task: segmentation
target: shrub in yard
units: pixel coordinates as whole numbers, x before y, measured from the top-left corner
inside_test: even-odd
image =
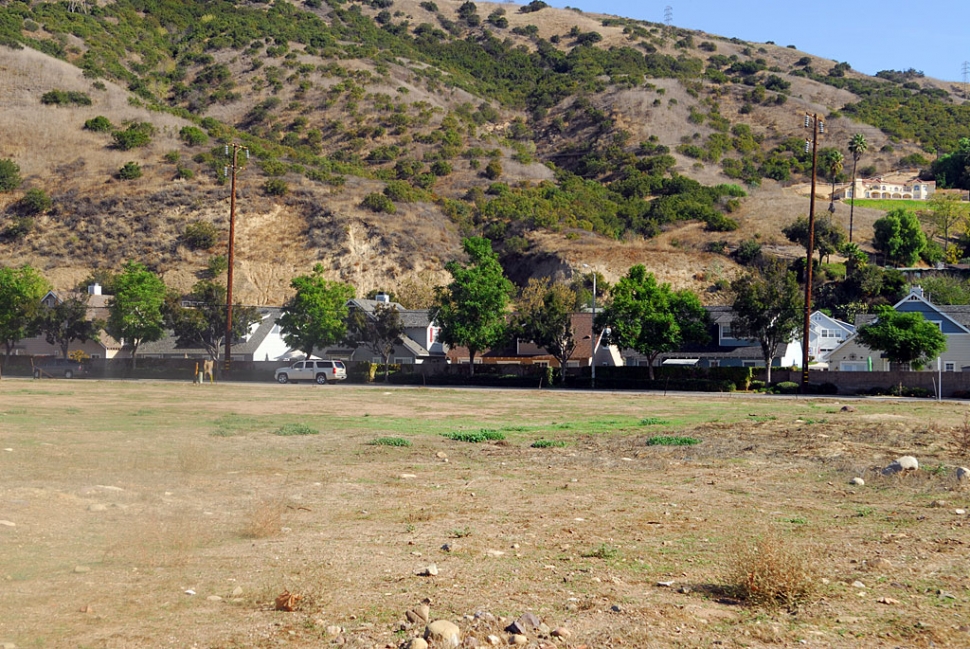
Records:
[[[457,431],[449,433],[444,433],[443,436],[454,441],[460,441],[472,443],[480,443],[486,441],[498,441],[506,439],[504,434],[499,431],[488,429],[482,429],[478,431]]]
[[[646,444],[650,446],[658,445],[663,446],[689,446],[699,444],[700,440],[691,437],[679,436],[655,436],[648,439]]]
[[[182,240],[191,250],[208,249],[214,246],[218,239],[218,230],[212,223],[204,221],[194,221],[187,225],[182,235]]]
[[[98,132],[108,132],[112,131],[114,127],[107,117],[99,115],[93,118],[86,120],[83,127],[86,130]]]
[[[792,612],[811,599],[817,587],[818,577],[815,570],[816,561],[808,549],[771,536],[762,536],[738,544],[734,550],[726,577],[726,586],[731,595],[751,605],[769,608],[784,607]]]
[[[800,388],[799,384],[794,382],[786,381],[775,384],[772,388],[772,392],[779,394],[797,394]]]
[[[131,161],[122,166],[117,173],[118,180],[133,180],[139,178],[143,175],[142,169],[138,163]]]
[[[284,436],[292,436],[315,435],[320,433],[320,431],[305,424],[299,424],[289,423],[283,425],[274,432],[275,435]]]
[[[408,440],[398,437],[380,437],[371,442],[372,445],[398,447],[409,447],[413,444]]]

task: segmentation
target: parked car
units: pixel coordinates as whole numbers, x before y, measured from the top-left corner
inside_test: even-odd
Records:
[[[343,362],[338,360],[306,360],[294,362],[291,366],[280,368],[275,371],[275,380],[282,384],[300,381],[314,381],[318,384],[324,384],[330,381],[337,381],[346,379],[347,371]]]
[[[33,375],[35,379],[44,378],[57,378],[61,377],[69,379],[77,377],[82,377],[88,375],[88,369],[84,364],[70,359],[60,358],[44,358],[34,363],[33,368]]]

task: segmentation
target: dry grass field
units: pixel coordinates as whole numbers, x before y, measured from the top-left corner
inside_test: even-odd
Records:
[[[524,634],[527,647],[970,647],[970,519],[970,491],[955,473],[969,462],[965,404],[920,401],[760,398],[744,395],[671,396],[550,391],[387,389],[382,387],[3,380],[0,386],[0,645],[18,647],[398,647],[424,632],[423,622],[407,623],[406,613],[429,599],[431,618],[456,622],[465,640],[510,642],[505,626],[528,611],[549,628]],[[883,476],[880,471],[900,455],[915,455],[922,466],[916,473]],[[274,600],[285,591],[300,596],[293,611],[275,611]],[[663,436],[700,442],[685,447],[647,443]],[[458,442],[444,435],[480,436],[483,430],[503,439]]]

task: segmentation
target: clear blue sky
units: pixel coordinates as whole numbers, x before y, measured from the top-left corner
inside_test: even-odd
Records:
[[[603,13],[660,23],[664,22],[666,6],[671,7],[674,26],[760,43],[770,40],[781,46],[794,45],[800,50],[818,57],[847,62],[856,70],[871,75],[880,70],[922,70],[927,76],[949,81],[963,81],[963,63],[970,60],[970,3],[966,0],[946,0],[937,3],[903,2],[896,0],[810,0],[806,1],[756,0],[701,0],[654,2],[646,0],[547,0],[551,5],[559,7],[571,6],[591,13]]]

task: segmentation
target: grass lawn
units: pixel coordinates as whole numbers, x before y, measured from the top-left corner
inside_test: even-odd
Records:
[[[566,639],[528,632],[530,646],[587,647],[970,647],[970,518],[970,493],[955,470],[970,463],[965,404],[922,401],[779,398],[713,394],[667,397],[622,393],[285,385],[3,380],[0,386],[0,640],[21,647],[320,647],[398,647],[425,629],[404,616],[427,598],[433,619],[448,619],[482,645],[527,611],[552,628],[568,628]],[[901,455],[915,455],[922,468],[911,475],[882,475],[881,469]],[[275,610],[274,600],[285,591],[300,597],[293,612]]]

